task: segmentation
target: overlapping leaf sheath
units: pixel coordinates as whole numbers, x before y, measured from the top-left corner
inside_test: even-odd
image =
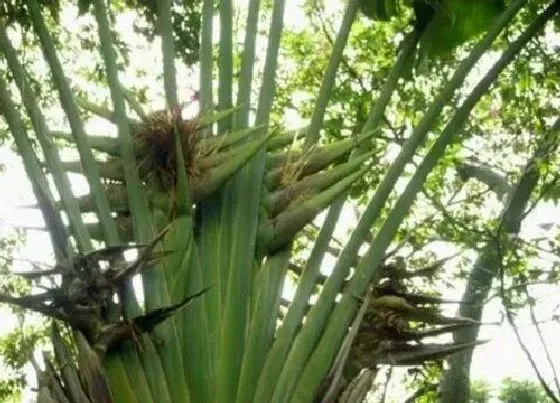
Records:
[[[339,195],[348,190],[355,180],[368,169],[363,167],[374,154],[368,153],[350,162],[343,163],[350,151],[372,136],[373,132],[366,133],[357,139],[348,139],[302,152],[284,148],[295,143],[299,133],[306,129],[278,134],[274,132],[267,136],[252,136],[265,129],[259,126],[220,136],[203,136],[204,128],[231,115],[234,109],[188,120],[182,118],[180,112],[163,110],[146,115],[142,121],[128,120],[134,137],[140,177],[148,188],[150,208],[159,215],[161,227],[167,222],[166,216],[172,209],[176,178],[176,159],[174,131],[176,125],[188,175],[190,196],[193,203],[199,203],[215,191],[233,175],[263,146],[268,150],[266,174],[263,179],[266,188],[262,201],[264,213],[259,232],[259,246],[262,251],[276,250],[291,241],[297,232],[310,222]],[[99,161],[99,168],[112,210],[116,213],[118,228],[123,239],[131,239],[131,220],[127,221],[128,209],[123,171],[116,140],[106,136],[90,136],[92,146],[107,156],[105,161]],[[81,106],[113,122],[114,116],[113,112],[81,100]],[[92,211],[94,206],[92,196],[87,194],[78,200],[82,212]],[[76,162],[65,162],[64,166],[69,171],[80,172],[80,164]],[[93,238],[102,233],[95,223],[88,226]],[[58,132],[54,136],[71,142],[71,136]]]
[[[258,128],[234,134],[225,141],[204,138],[201,134],[203,129],[233,112],[217,113],[208,117],[201,117],[188,120],[181,117],[180,110],[170,111],[163,110],[154,112],[146,116],[143,121],[128,120],[133,134],[140,178],[150,188],[152,195],[151,201],[156,204],[176,186],[176,153],[174,131],[177,128],[185,164],[189,178],[190,191],[193,202],[198,202],[217,190],[223,183],[240,169],[254,153],[268,141],[269,137],[252,139],[251,136]],[[126,193],[124,189],[124,172],[119,153],[117,139],[105,136],[90,136],[93,147],[105,154],[107,158],[98,161],[101,176],[106,184],[112,206],[122,210],[122,206],[126,206]],[[65,162],[65,168],[72,172],[81,172],[80,162]],[[112,120],[113,113],[88,104],[89,108]],[[80,206],[86,210],[91,207],[91,195],[80,198]],[[63,133],[56,133],[57,137],[72,140],[69,136]]]

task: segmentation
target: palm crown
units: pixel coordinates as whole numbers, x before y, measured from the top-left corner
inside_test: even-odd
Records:
[[[386,201],[404,169],[467,74],[525,2],[515,0],[507,8],[499,1],[469,33],[463,30],[453,43],[438,44],[433,32],[446,16],[460,19],[461,27],[470,26],[461,10],[434,6],[434,16],[426,17],[415,1],[416,23],[401,44],[399,54],[360,133],[334,143],[316,146],[345,44],[360,6],[367,15],[382,19],[403,11],[399,1],[349,1],[321,86],[309,126],[292,132],[271,125],[279,47],[286,1],[275,0],[272,11],[264,69],[258,99],[252,99],[259,0],[250,0],[239,78],[234,82],[232,55],[232,2],[224,0],[219,5],[220,36],[217,62],[214,66],[212,38],[214,6],[212,0],[203,0],[200,44],[200,113],[192,119],[183,118],[177,94],[171,1],[158,1],[156,22],[162,42],[166,110],[145,112],[134,95],[120,84],[106,1],[91,0],[113,107],[103,108],[75,95],[69,86],[37,0],[31,0],[27,6],[34,31],[38,37],[71,130],[70,134],[50,131],[3,24],[0,28],[0,47],[15,81],[43,154],[40,160],[5,81],[0,79],[0,107],[23,161],[52,241],[57,263],[52,271],[24,274],[28,277],[59,276],[59,285],[36,296],[0,296],[0,300],[44,313],[69,326],[72,335],[64,341],[58,326],[53,328],[54,359],[40,371],[39,401],[106,401],[241,402],[334,400],[359,401],[368,391],[378,363],[414,365],[474,346],[476,339],[446,344],[418,344],[421,339],[479,325],[475,319],[445,317],[439,313],[440,299],[407,290],[405,279],[433,274],[431,270],[410,271],[402,261],[385,263],[386,251],[430,171],[456,137],[475,104],[522,47],[543,27],[559,6],[556,1],[527,27],[460,105],[430,148],[395,205],[384,215]],[[370,169],[375,155],[367,148],[380,127],[383,113],[400,78],[407,77],[418,49],[417,62],[446,51],[480,32],[484,34],[425,113],[378,186],[328,277],[319,270],[350,187]],[[303,267],[291,263],[293,240],[319,213],[329,210]],[[90,136],[84,129],[83,110],[105,118],[117,127],[118,137]],[[79,172],[87,178],[90,194],[78,198],[73,196],[67,172]],[[59,153],[60,138],[79,150],[79,161],[62,162]],[[291,301],[282,300],[282,288],[289,271],[296,279],[295,295]],[[132,287],[132,277],[141,274],[143,293]],[[212,92],[212,74],[218,72],[217,103]],[[128,248],[138,251],[133,261],[123,258]],[[47,172],[53,178],[60,201],[48,184]],[[95,213],[96,223],[85,223],[85,213]],[[375,223],[381,229],[372,237],[370,231]],[[307,302],[321,287],[314,305]],[[429,23],[418,24],[420,18],[431,18]],[[105,244],[95,250],[95,241]],[[357,253],[366,244],[366,254]],[[66,227],[61,212],[69,219]]]

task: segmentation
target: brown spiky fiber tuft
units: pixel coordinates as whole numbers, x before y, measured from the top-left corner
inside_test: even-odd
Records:
[[[179,111],[173,111],[164,110],[154,112],[146,117],[141,128],[135,135],[136,150],[139,163],[139,174],[144,181],[158,186],[165,190],[173,188],[176,182],[176,153],[174,131],[176,126],[182,147],[184,161],[188,176],[197,175],[195,147],[197,143],[197,132],[199,128],[198,119],[183,120]]]

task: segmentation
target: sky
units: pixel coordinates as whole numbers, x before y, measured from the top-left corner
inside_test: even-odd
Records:
[[[506,377],[521,379],[535,379],[533,372],[519,347],[510,327],[505,323],[500,326],[490,326],[482,328],[481,337],[490,341],[475,350],[472,367],[472,379],[483,379],[496,386]],[[4,174],[0,176],[0,189],[7,189],[0,194],[0,235],[9,233],[17,226],[41,227],[43,223],[39,212],[31,209],[22,209],[17,207],[35,203],[34,198],[20,161],[10,150],[5,147],[0,149],[0,160],[6,169]],[[520,235],[526,239],[547,235],[539,224],[552,222],[555,226],[549,231],[554,231],[560,223],[560,209],[549,203],[537,207],[525,221]],[[16,257],[47,263],[52,262],[52,254],[47,235],[40,231],[27,231],[26,241],[18,251]],[[131,62],[139,70],[149,71],[155,65],[161,65],[157,39],[152,45],[142,44],[132,53]],[[179,69],[178,76],[186,79],[177,80],[180,86],[179,93],[186,100],[197,85],[196,72]],[[548,341],[554,361],[560,362],[560,345],[554,336],[558,333],[558,324],[543,324],[545,337]],[[356,218],[352,208],[346,208],[335,236],[344,240],[348,231],[356,225]],[[528,345],[537,345],[537,336],[529,323],[529,319],[526,313],[519,316],[521,334]],[[160,82],[148,82],[148,99],[153,100],[150,109],[160,109],[164,104]],[[483,321],[488,322],[500,321],[502,308],[497,298],[486,306]],[[305,19],[297,5],[293,5],[287,23],[293,30],[305,27]],[[71,29],[80,30],[82,26],[75,22],[76,9],[66,9],[62,16],[63,24]],[[16,319],[5,310],[0,310],[0,319],[4,325],[0,329],[1,334],[17,324]],[[88,131],[100,133],[108,133],[115,130],[97,119],[89,124]],[[117,29],[124,34],[130,31],[132,16],[120,16],[117,22]],[[538,307],[544,317],[555,309],[555,299],[553,295]],[[455,289],[444,290],[444,298],[460,299],[464,287],[459,283]],[[79,195],[88,192],[85,182],[77,175],[73,175],[73,185]],[[542,369],[547,367],[543,352],[538,350],[531,351]],[[138,84],[138,79],[133,72],[122,77],[125,84],[130,85]],[[93,61],[88,55],[81,53],[74,62],[85,66]],[[441,246],[437,252],[440,257],[452,255],[453,251]],[[333,259],[327,257],[322,270],[327,273],[334,263]],[[396,380],[391,386],[394,396],[400,396],[399,385]],[[260,51],[262,60],[266,46],[264,39],[256,45]],[[26,262],[15,260],[14,269],[25,268]],[[301,126],[295,114],[288,120],[296,127]],[[451,260],[446,265],[447,270],[452,271],[458,260]],[[533,290],[544,298],[549,289]],[[285,296],[289,297],[293,290],[288,286],[285,290]],[[449,314],[454,314],[456,307],[449,307]],[[130,36],[129,40],[136,40],[137,36]],[[334,7],[326,12],[336,11]],[[31,395],[27,394],[25,399],[29,399]],[[216,31],[219,24],[215,24]]]

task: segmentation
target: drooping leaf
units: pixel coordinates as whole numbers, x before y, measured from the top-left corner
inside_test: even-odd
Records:
[[[427,25],[420,42],[420,51],[418,56],[419,64],[421,65],[431,59],[447,55],[458,46],[486,31],[506,7],[503,0],[442,0],[434,8],[434,12]]]

